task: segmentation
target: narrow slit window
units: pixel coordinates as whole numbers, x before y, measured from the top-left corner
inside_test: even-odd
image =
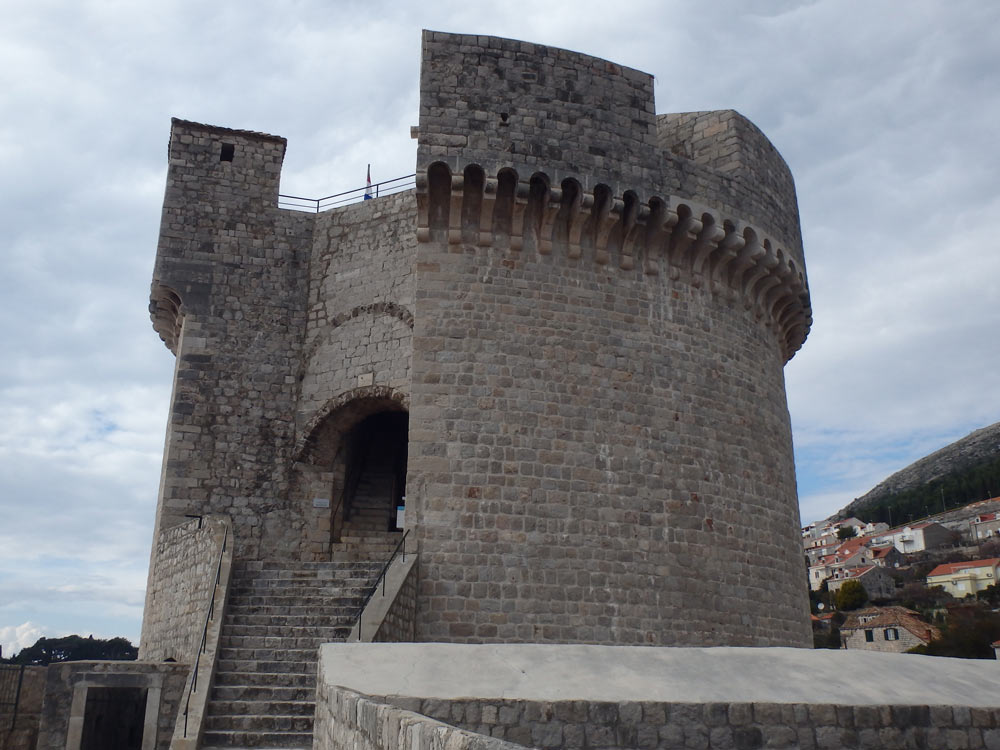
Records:
[[[221,146],[220,161],[229,162],[233,162],[235,150],[235,145],[231,143],[222,143]]]

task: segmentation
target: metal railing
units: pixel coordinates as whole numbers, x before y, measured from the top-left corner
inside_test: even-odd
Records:
[[[279,194],[278,207],[282,208],[317,213],[340,206],[361,201],[368,195],[373,199],[407,190],[415,186],[415,173],[404,176],[320,198],[308,198],[283,194]]]
[[[227,524],[225,531],[217,565],[215,581],[211,594],[202,634],[199,648],[192,669],[191,687],[186,697],[184,711],[184,737],[187,737],[189,708],[191,695],[197,691],[198,675],[201,655],[206,652],[207,642],[207,632],[209,624],[214,618],[215,601],[221,577],[222,565],[228,542],[229,528]]]
[[[405,541],[410,529],[406,529],[383,568],[368,592],[359,610],[354,623],[358,629],[358,640],[361,641],[362,629],[362,616],[366,607],[377,591],[380,583],[382,584],[382,595],[385,596],[386,577],[388,570],[396,556],[402,549],[401,559],[405,564]]]
[[[0,665],[0,706],[11,706],[11,717],[10,732],[15,729],[25,666],[21,665]]]

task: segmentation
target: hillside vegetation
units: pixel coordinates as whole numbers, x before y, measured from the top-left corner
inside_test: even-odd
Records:
[[[917,461],[889,477],[863,496],[855,500],[837,514],[837,518],[856,517],[867,522],[883,521],[895,525],[1000,495],[1000,422],[981,429]]]

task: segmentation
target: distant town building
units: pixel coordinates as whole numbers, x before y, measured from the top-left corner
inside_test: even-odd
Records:
[[[924,522],[891,529],[874,537],[875,546],[893,545],[901,554],[911,554],[944,545],[952,538],[952,533],[942,525],[934,522]]]
[[[896,568],[905,563],[905,557],[893,546],[886,546],[882,547],[873,547],[871,550],[873,563],[878,566],[884,568]]]
[[[873,564],[873,558],[871,550],[865,545],[872,540],[865,538],[851,538],[840,544],[833,552],[818,559],[814,565],[809,566],[809,581],[811,589],[815,591],[820,589],[824,580],[834,577],[835,573],[844,569],[866,567]]]
[[[997,582],[998,567],[1000,567],[1000,558],[983,559],[968,562],[950,563],[939,565],[928,574],[926,581],[928,587],[940,586],[948,593],[954,597],[961,598],[985,589]]]
[[[985,513],[975,517],[970,523],[971,538],[975,542],[979,542],[984,541],[996,536],[1000,536],[1000,513]]]
[[[842,647],[847,649],[902,653],[918,645],[925,645],[940,636],[940,631],[935,627],[923,621],[916,612],[903,607],[891,606],[887,607],[872,607],[860,610],[849,615],[840,629]]]
[[[882,566],[872,565],[837,570],[828,581],[828,590],[835,593],[847,580],[858,580],[864,588],[870,600],[882,600],[891,598],[895,593],[895,581],[889,573]]]

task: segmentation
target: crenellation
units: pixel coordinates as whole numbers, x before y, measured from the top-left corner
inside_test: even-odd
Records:
[[[167,539],[186,514],[227,514],[232,520],[237,559],[331,560],[358,553],[357,539],[393,540],[396,503],[405,501],[405,526],[420,549],[420,566],[389,633],[411,629],[415,640],[580,642],[667,645],[804,645],[809,642],[783,366],[804,341],[812,322],[793,185],[786,165],[755,127],[734,111],[655,116],[651,75],[576,53],[512,40],[425,32],[415,189],[313,214],[280,209],[276,203],[285,139],[176,120],[172,122],[167,187],[149,307],[154,327],[177,358],[157,519],[157,538]],[[378,449],[364,460],[385,463],[378,478],[362,480],[358,431],[372,419],[402,417],[405,470]],[[154,548],[150,591],[172,555],[169,543]],[[384,502],[377,514],[363,504],[378,496]],[[361,499],[352,513],[344,498]]]

